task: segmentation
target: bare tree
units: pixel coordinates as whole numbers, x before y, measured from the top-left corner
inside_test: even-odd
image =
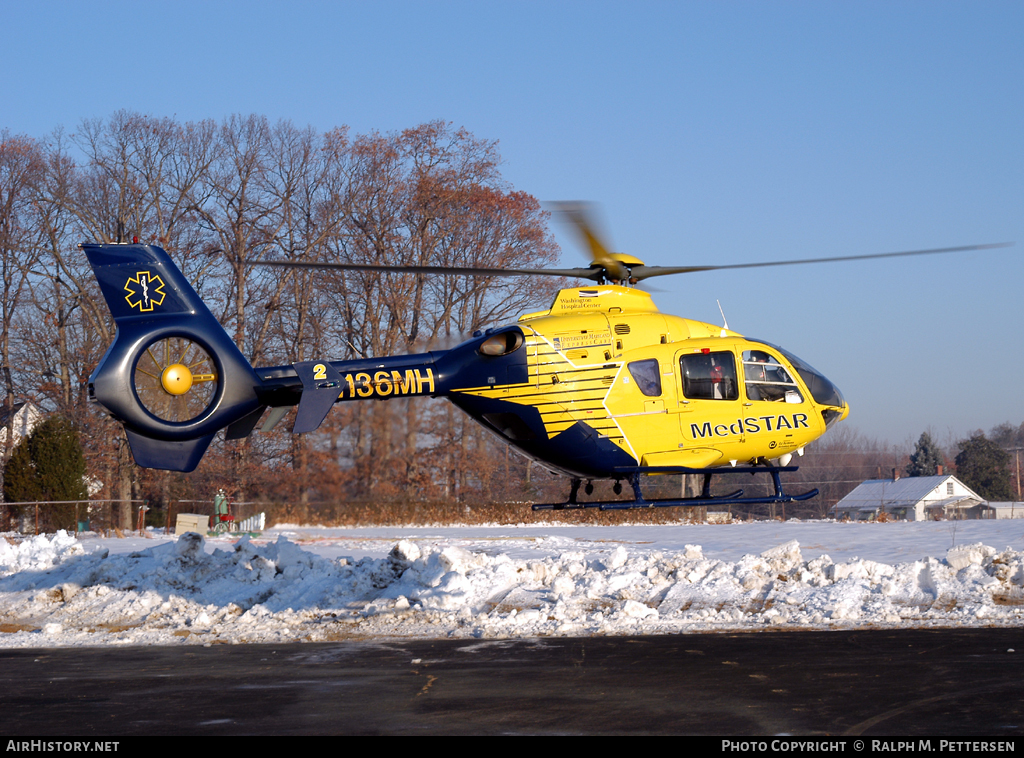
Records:
[[[342,492],[429,497],[445,491],[455,496],[499,486],[483,461],[508,452],[450,408],[422,400],[348,404],[336,410],[319,433],[299,438],[277,433],[214,445],[198,471],[186,476],[137,471],[131,463],[123,435],[86,403],[88,376],[115,329],[77,242],[137,240],[164,246],[207,302],[224,304],[218,317],[246,355],[258,363],[389,355],[448,347],[468,332],[506,320],[553,297],[557,281],[531,282],[480,277],[447,278],[402,274],[313,272],[249,267],[251,261],[264,258],[394,264],[532,267],[553,263],[558,254],[537,201],[503,182],[497,145],[436,121],[399,133],[350,136],[344,126],[324,133],[255,115],[189,123],[121,111],[104,120],[85,121],[71,138],[58,130],[45,143],[2,136],[5,148],[18,144],[37,156],[33,176],[21,193],[19,259],[6,255],[6,292],[17,293],[20,313],[0,311],[0,351],[5,351],[7,402],[23,387],[46,406],[67,413],[83,430],[91,475],[126,503],[140,486],[157,501],[231,480],[240,495],[257,486],[297,499]],[[3,248],[13,250],[13,226],[5,221]]]
[[[25,137],[11,136],[5,131],[0,133],[0,367],[4,388],[4,409],[6,413],[6,432],[0,460],[4,465],[9,459],[14,443],[14,409],[16,390],[14,374],[12,370],[12,329],[17,311],[23,303],[27,276],[34,253],[34,239],[38,232],[32,223],[32,190],[43,168],[42,153],[36,142]]]

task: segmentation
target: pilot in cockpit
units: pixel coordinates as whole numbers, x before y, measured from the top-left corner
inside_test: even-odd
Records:
[[[785,399],[785,387],[780,385],[788,384],[790,380],[780,365],[772,361],[769,355],[762,351],[755,350],[747,352],[744,362],[744,371],[746,382],[746,391],[749,400],[755,400],[775,402]]]

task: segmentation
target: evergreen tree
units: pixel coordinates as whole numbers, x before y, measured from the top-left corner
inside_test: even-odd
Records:
[[[31,453],[28,437],[24,437],[16,445],[4,469],[3,495],[6,502],[18,502],[35,501],[40,499],[40,491],[38,487],[35,468]]]
[[[931,438],[927,431],[922,433],[916,445],[914,453],[910,457],[910,462],[906,469],[907,475],[911,477],[936,475],[939,467],[944,462],[941,451]]]
[[[963,440],[958,443],[961,451],[956,457],[957,475],[965,484],[987,500],[998,501],[1012,500],[1009,466],[1010,456],[994,442],[987,439],[983,433],[977,432],[969,440]]]
[[[77,431],[73,425],[64,418],[54,415],[36,427],[31,434],[17,445],[4,471],[4,499],[8,502],[85,500],[86,496],[84,477],[86,471],[84,459]],[[46,529],[69,528],[73,526],[75,505],[49,507],[41,512]]]

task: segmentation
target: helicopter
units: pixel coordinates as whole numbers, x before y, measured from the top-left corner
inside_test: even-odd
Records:
[[[123,425],[134,459],[142,467],[188,472],[194,470],[219,430],[230,440],[248,437],[270,409],[261,429],[269,432],[297,405],[292,433],[316,431],[335,403],[425,396],[444,397],[510,445],[549,470],[571,478],[570,494],[564,503],[535,504],[533,509],[666,507],[735,503],[783,503],[809,499],[818,492],[786,493],[779,473],[798,470],[790,462],[850,412],[837,386],[807,362],[771,343],[746,337],[728,328],[660,312],[649,293],[634,286],[649,277],[704,271],[958,252],[1003,247],[1006,243],[840,257],[708,266],[648,266],[632,255],[609,252],[581,206],[565,204],[555,208],[582,236],[592,258],[589,267],[562,269],[456,268],[266,260],[257,265],[454,275],[557,276],[590,282],[559,290],[550,308],[521,315],[514,324],[481,330],[453,349],[416,354],[342,360],[317,359],[270,367],[252,367],[163,249],[149,244],[81,243],[117,326],[117,335],[89,379],[89,397]],[[642,492],[642,475],[693,474],[704,477],[700,496],[648,500]],[[743,497],[743,489],[712,497],[711,477],[724,473],[770,474],[775,492],[763,497]],[[616,496],[628,481],[633,499],[580,501],[579,490],[591,495],[594,480],[613,479]]]

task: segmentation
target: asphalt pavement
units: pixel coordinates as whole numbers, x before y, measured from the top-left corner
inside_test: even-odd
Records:
[[[347,641],[332,643],[0,650],[0,736],[90,737],[176,735],[285,735],[658,734],[734,736],[806,735],[856,738],[874,735],[936,737],[975,735],[1011,741],[1024,729],[1024,630],[1017,628],[728,633],[647,637],[550,638],[521,640]]]

